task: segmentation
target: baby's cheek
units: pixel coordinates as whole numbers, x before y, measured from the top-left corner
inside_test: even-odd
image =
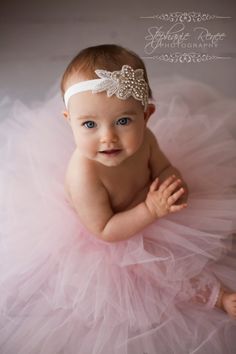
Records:
[[[79,135],[78,134],[76,141],[77,139],[77,146],[81,148],[82,149],[87,150],[91,150],[91,148],[93,148],[95,144],[94,145],[93,139],[89,138],[89,136]]]
[[[138,147],[143,144],[144,135],[142,129],[135,129],[132,133],[127,136],[127,140],[129,141],[130,145],[135,146],[133,147]]]

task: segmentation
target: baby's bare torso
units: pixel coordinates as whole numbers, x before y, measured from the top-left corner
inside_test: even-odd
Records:
[[[150,152],[150,143],[147,134],[141,147],[134,155],[130,157],[118,166],[112,167],[103,166],[102,164],[94,164],[94,172],[98,177],[98,178],[104,186],[108,193],[112,209],[116,212],[126,210],[145,200],[151,181],[151,173],[149,164]],[[78,154],[75,151],[68,166],[67,174],[65,184],[68,200],[73,207],[70,192],[70,175],[79,173],[78,172],[80,161]]]

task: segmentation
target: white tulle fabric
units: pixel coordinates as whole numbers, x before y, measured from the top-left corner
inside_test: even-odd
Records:
[[[0,144],[0,237],[0,353],[5,354],[178,354],[188,353],[209,354],[236,353],[235,339],[236,325],[234,320],[215,307],[221,282],[236,291],[236,263],[233,239],[236,205],[235,184],[236,178],[235,101],[225,98],[207,85],[177,77],[169,79],[152,80],[152,88],[156,98],[157,110],[150,123],[162,149],[171,161],[181,172],[189,186],[190,194],[187,208],[179,213],[171,214],[157,221],[127,241],[109,244],[97,239],[86,230],[67,201],[64,190],[64,177],[68,161],[75,147],[71,130],[62,117],[63,103],[59,94],[48,96],[44,102],[35,102],[29,107],[22,102],[4,98],[1,103]]]

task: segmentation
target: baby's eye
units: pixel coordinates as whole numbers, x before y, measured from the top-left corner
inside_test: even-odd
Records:
[[[125,118],[120,118],[117,122],[118,125],[128,125],[130,123],[131,119],[127,117],[123,117]]]
[[[94,128],[96,125],[96,123],[92,121],[87,121],[82,124],[82,125],[89,129]]]

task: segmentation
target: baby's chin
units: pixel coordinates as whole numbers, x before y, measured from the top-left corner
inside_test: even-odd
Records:
[[[116,150],[118,151],[110,152],[99,152],[96,157],[95,161],[107,167],[114,167],[119,166],[125,161],[128,159],[128,155],[127,157],[123,150]]]
[[[116,167],[121,165],[126,159],[112,159],[106,160],[104,161],[103,159],[100,159],[96,160],[96,161],[104,166],[109,167]]]

